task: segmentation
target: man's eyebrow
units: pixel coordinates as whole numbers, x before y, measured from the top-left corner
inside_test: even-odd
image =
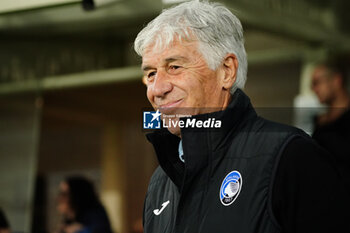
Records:
[[[149,71],[147,70],[155,69],[151,66],[145,65],[147,66],[142,66],[142,70],[145,71]]]
[[[182,56],[174,56],[172,57],[167,58],[166,57],[165,62],[168,63],[179,60],[187,60],[187,58]]]
[[[183,56],[171,56],[173,57],[169,57],[165,59],[164,58],[165,63],[168,63],[179,60],[185,60],[186,62],[187,58]],[[145,71],[152,70],[150,69],[155,69],[154,67],[147,65],[143,66],[142,65],[142,70]]]

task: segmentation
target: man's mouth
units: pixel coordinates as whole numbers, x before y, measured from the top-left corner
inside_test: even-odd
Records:
[[[183,99],[179,99],[179,100],[168,102],[169,103],[159,105],[159,110],[162,112],[172,109],[179,106],[182,103]]]

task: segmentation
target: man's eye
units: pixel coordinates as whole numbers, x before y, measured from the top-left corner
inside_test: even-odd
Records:
[[[148,78],[152,78],[156,73],[155,71],[151,72],[147,75]]]
[[[174,70],[181,68],[180,66],[172,65],[169,67],[169,69]]]
[[[181,68],[183,67],[176,65],[170,65],[168,68],[168,72],[169,74],[173,74],[175,75],[180,73],[182,69]]]

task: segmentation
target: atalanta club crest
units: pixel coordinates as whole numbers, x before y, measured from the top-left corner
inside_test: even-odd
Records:
[[[220,199],[222,204],[226,206],[230,205],[235,201],[239,194],[242,186],[242,178],[241,174],[237,171],[231,171],[225,178],[222,183],[220,190]]]

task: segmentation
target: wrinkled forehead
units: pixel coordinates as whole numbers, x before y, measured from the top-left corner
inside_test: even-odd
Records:
[[[167,57],[178,56],[184,56],[194,55],[201,56],[201,55],[198,48],[198,41],[194,40],[181,40],[176,38],[167,44],[167,46],[160,46],[155,43],[155,42],[149,45],[144,49],[142,57],[142,61],[143,63],[148,61],[149,60],[153,60],[157,58],[164,59]]]

